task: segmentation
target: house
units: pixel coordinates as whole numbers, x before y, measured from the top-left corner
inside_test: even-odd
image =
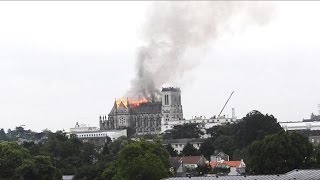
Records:
[[[185,169],[191,170],[197,168],[199,166],[205,166],[208,161],[207,160],[204,156],[185,156],[181,157],[171,157],[170,161],[173,162],[180,162],[182,164],[182,168],[187,168]]]
[[[182,161],[178,161],[174,158],[171,158],[170,161],[170,167],[171,165],[170,171],[175,175],[173,176],[180,177],[185,177],[186,175],[186,168],[183,163]]]
[[[240,175],[245,174],[245,170],[246,166],[243,160],[239,161],[228,161],[223,160],[219,161],[212,161],[211,160],[210,165],[213,169],[217,168],[222,169],[229,170],[231,171],[222,171],[222,172],[227,174],[228,175]]]
[[[189,143],[195,148],[199,150],[199,149],[201,145],[204,141],[204,139],[199,139],[195,138],[189,139],[185,138],[187,139],[179,139],[165,140],[163,144],[164,145],[171,144],[172,148],[178,152],[178,154],[180,154],[185,146],[186,146],[187,143]]]
[[[63,175],[62,178],[62,180],[72,180],[74,177],[74,175]]]
[[[228,155],[223,152],[221,152],[215,151],[215,154],[210,156],[210,161],[213,162],[211,161],[215,162],[219,162],[223,160],[225,161],[229,161],[229,155]]]

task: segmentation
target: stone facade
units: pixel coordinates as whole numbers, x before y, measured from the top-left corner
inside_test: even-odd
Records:
[[[120,103],[114,102],[114,106],[108,115],[100,116],[100,129],[110,130],[117,129],[122,129],[127,127],[131,127],[136,130],[136,134],[140,135],[145,134],[157,134],[161,132],[161,124],[166,121],[179,120],[183,120],[183,115],[181,101],[181,92],[179,88],[168,87],[170,88],[162,88],[162,93],[160,101],[147,102],[143,102],[138,104],[131,104],[128,99],[126,102],[121,101]]]

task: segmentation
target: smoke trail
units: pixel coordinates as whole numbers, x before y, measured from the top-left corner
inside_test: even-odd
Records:
[[[220,34],[224,32],[224,28],[235,19],[244,19],[243,26],[254,24],[260,25],[266,23],[270,18],[271,11],[270,4],[258,2],[238,2],[220,1],[204,2],[155,2],[148,16],[144,31],[144,39],[145,45],[139,49],[136,64],[137,73],[132,82],[132,87],[127,94],[130,97],[134,97],[138,98],[143,96],[149,100],[158,98],[160,93],[159,89],[163,84],[171,81],[175,81],[182,77],[184,73],[195,66],[188,66],[185,62],[187,52],[191,52],[195,49],[205,49],[210,42],[217,38]],[[201,56],[199,53],[198,59],[194,59],[198,62]]]

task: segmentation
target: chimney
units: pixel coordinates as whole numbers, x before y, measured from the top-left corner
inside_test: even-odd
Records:
[[[235,108],[232,108],[232,119],[235,119],[236,118],[235,113]]]

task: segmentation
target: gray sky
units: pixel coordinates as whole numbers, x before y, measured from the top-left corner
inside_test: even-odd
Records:
[[[113,105],[114,98],[123,96],[130,87],[130,83],[135,75],[135,64],[137,48],[141,46],[143,25],[146,20],[146,13],[152,3],[148,2],[0,2],[0,128],[8,129],[24,124],[28,128],[39,131],[47,128],[51,130],[68,129],[77,122],[98,126],[98,115],[108,113]],[[182,101],[185,119],[201,115],[207,117],[218,114],[232,90],[236,91],[223,113],[231,116],[231,107],[235,108],[237,117],[244,117],[251,109],[274,115],[280,121],[298,121],[309,117],[311,112],[318,113],[317,106],[320,102],[319,70],[320,66],[320,2],[273,2],[274,9],[270,22],[262,26],[253,25],[243,28],[237,28],[240,22],[229,25],[234,28],[221,34],[216,41],[212,42],[201,59],[201,63],[175,82],[168,82],[167,85],[180,86],[182,90]]]

